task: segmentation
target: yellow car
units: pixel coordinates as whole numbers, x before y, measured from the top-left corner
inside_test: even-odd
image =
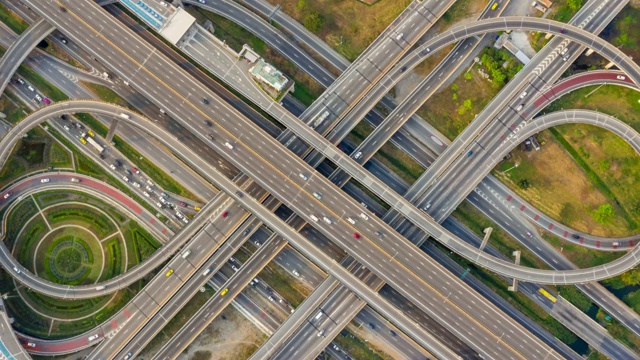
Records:
[[[172,275],[174,271],[173,269],[169,269],[166,273],[167,278],[168,277]]]
[[[498,6],[499,5],[497,2],[493,4],[491,8],[491,10],[495,10]]]
[[[194,206],[194,210],[196,211],[200,211],[202,209],[200,207],[196,206]]]
[[[226,288],[222,290],[220,294],[220,296],[223,296],[227,294],[228,290],[228,288]]]
[[[86,144],[88,142],[83,138],[81,138],[79,139],[82,144]]]
[[[92,130],[88,130],[87,132],[89,136],[94,137],[95,135],[93,131]]]

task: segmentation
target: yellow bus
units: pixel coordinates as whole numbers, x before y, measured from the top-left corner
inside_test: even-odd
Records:
[[[558,299],[549,293],[549,292],[542,288],[540,288],[539,291],[540,295],[541,294],[550,300],[551,302],[555,303],[557,300]]]

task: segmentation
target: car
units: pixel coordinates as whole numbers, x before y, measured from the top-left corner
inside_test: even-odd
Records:
[[[124,360],[128,360],[132,357],[132,353],[130,352],[128,352],[123,359]]]
[[[320,199],[318,200],[322,199],[322,194],[318,192],[313,192],[313,196],[318,199]]]
[[[97,334],[93,334],[95,335],[92,335],[88,337],[88,341],[92,341],[98,339],[99,335]]]
[[[322,330],[318,332],[317,336],[319,337],[324,336],[325,332],[325,330]]]
[[[226,141],[224,145],[226,145],[224,146],[231,150],[233,150],[233,145],[231,143],[227,142]]]
[[[358,216],[364,220],[368,220],[369,219],[368,214],[367,216],[364,212],[360,214],[360,215]]]
[[[32,348],[36,347],[36,344],[31,342],[28,342],[27,345],[28,347],[32,347]]]
[[[186,203],[182,201],[178,201],[177,204],[178,205],[182,207],[187,207],[187,204]]]
[[[403,66],[400,71],[401,72],[403,72],[407,70],[407,66]]]
[[[160,1],[160,5],[166,7],[168,7],[169,4],[168,3],[164,1]]]
[[[222,218],[226,218],[228,215],[228,211],[224,211],[221,215]]]
[[[210,103],[208,99],[207,98],[203,98],[202,102],[206,105],[208,105]]]
[[[220,294],[220,296],[223,296],[227,294],[228,292],[228,288],[226,288],[222,290]]]
[[[61,36],[60,40],[63,44],[67,44],[68,42],[66,38],[62,37]]]
[[[520,98],[523,99],[528,93],[525,91],[521,93]]]
[[[164,207],[162,203],[159,202],[155,204],[157,205],[157,206],[162,209]]]
[[[71,124],[73,125],[77,128],[79,129],[83,129],[84,127],[81,123],[77,122]]]
[[[111,164],[110,167],[112,170],[116,170],[116,168],[114,164]]]
[[[300,276],[299,272],[298,271],[294,269],[293,271],[292,269],[292,274],[295,276]]]
[[[215,138],[213,134],[208,134],[209,139],[213,141],[215,140]]]
[[[564,34],[566,30],[565,29],[561,29],[560,32],[561,33],[563,33]]]
[[[196,206],[194,206],[194,210],[196,211],[200,211],[202,209],[200,207]]]
[[[41,95],[37,94],[34,95],[36,96],[34,96],[37,101],[42,101],[43,99]]]
[[[377,231],[375,232],[376,236],[381,237],[383,236],[381,235],[383,235],[381,231]]]
[[[83,144],[87,144],[87,140],[86,142],[85,138],[81,138],[83,137],[79,138],[79,141]]]
[[[234,270],[236,273],[239,269],[237,266],[232,264],[231,266],[232,270]]]
[[[471,157],[473,155],[473,151],[469,151],[467,154],[467,157]]]
[[[563,55],[565,55],[568,51],[569,50],[568,47],[565,47],[561,52],[560,54]]]
[[[166,273],[165,276],[166,274],[166,278],[167,277],[171,276],[174,272],[174,270],[170,268]]]
[[[19,274],[21,273],[21,270],[16,266],[13,267],[13,268],[16,273]]]
[[[518,111],[522,110],[522,109],[524,105],[525,104],[521,104],[517,106],[516,111]]]
[[[208,126],[212,126],[213,125],[211,121],[208,120],[204,120],[204,124]],[[210,137],[212,137],[211,133],[210,135],[209,133]]]
[[[363,155],[361,151],[358,151],[354,156],[355,159],[359,159],[362,158],[362,154]]]
[[[531,232],[527,231],[526,234],[528,237],[532,238],[533,236],[533,234]]]
[[[30,85],[27,86],[29,87],[27,87],[29,91],[34,92],[35,92],[35,88]]]
[[[92,137],[96,136],[95,135],[95,133],[91,130],[89,129],[87,132],[88,135]]]
[[[619,80],[626,80],[626,77],[621,75],[618,75],[616,78]]]
[[[134,187],[139,188],[141,187],[140,183],[134,181],[133,184]]]
[[[149,179],[148,178],[146,182],[149,186],[153,187],[155,186],[153,182]]]
[[[121,161],[116,159],[114,162],[115,166],[118,167],[122,166],[122,165]]]
[[[308,180],[308,176],[306,174],[302,173],[301,174],[300,172],[299,177],[306,181]]]
[[[430,203],[429,203],[422,209],[426,210],[430,209],[430,208],[432,204]]]
[[[162,197],[159,197],[160,202],[164,204],[168,202]]]
[[[8,199],[11,195],[11,193],[10,192],[6,193],[3,197],[4,199]]]
[[[570,56],[571,55],[566,55],[561,59],[564,61],[568,61],[568,60]]]
[[[133,167],[132,166],[131,171],[134,172],[136,174],[140,174],[140,172],[137,168]]]
[[[50,98],[49,100],[47,97],[43,97],[42,100],[44,103],[48,105],[51,104]]]
[[[41,179],[40,182],[43,183],[47,183],[51,180],[48,178],[43,178],[45,179]]]
[[[397,334],[394,330],[390,330],[390,335],[394,337],[398,335]]]
[[[198,0],[199,3],[204,4],[206,3],[205,0]]]
[[[256,246],[259,247],[261,246],[261,243],[257,240],[255,240],[253,241]]]
[[[150,194],[148,192],[144,191],[143,190],[143,195],[146,197],[150,197]]]
[[[19,84],[24,85],[25,83],[26,82],[22,79],[20,78],[16,78],[18,79],[16,80]]]
[[[66,131],[70,131],[70,130],[69,126],[65,125],[63,127]]]
[[[243,193],[240,191],[236,191],[235,194],[239,197],[243,197]]]
[[[127,176],[123,176],[123,180],[126,182],[130,182],[130,180]]]
[[[134,175],[133,174],[130,170],[126,169],[125,168],[125,173],[130,176]]]
[[[353,235],[354,238],[359,239],[360,239],[360,235],[356,232],[354,232]]]
[[[352,224],[356,224],[356,220],[350,217],[347,217],[347,221]]]
[[[189,221],[187,217],[183,217],[182,220],[186,225],[187,223],[188,225]]]
[[[423,50],[422,53],[424,55],[426,55],[430,53],[430,48],[427,48]]]
[[[268,299],[273,302],[276,300],[271,296],[268,296]]]
[[[179,211],[178,210],[175,214],[175,216],[181,219],[185,216]]]
[[[581,236],[577,234],[573,234],[572,237],[577,240],[578,240],[582,237]]]
[[[399,33],[396,37],[396,40],[401,40],[403,36],[403,33]]]
[[[332,344],[333,349],[336,351],[340,351],[340,349],[336,344]]]
[[[162,191],[161,196],[166,199],[170,196],[166,193],[164,192],[163,192]]]
[[[375,325],[372,323],[368,323],[368,325],[367,325],[369,329],[373,329],[371,330],[375,329]]]
[[[491,10],[495,10],[498,6],[499,5],[496,1],[491,7]]]

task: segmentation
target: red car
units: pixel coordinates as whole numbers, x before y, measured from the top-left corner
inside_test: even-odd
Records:
[[[133,167],[132,166],[131,171],[136,174],[140,174],[140,172],[137,168]]]
[[[221,218],[226,218],[228,215],[228,211],[224,211],[221,216],[223,217]]]
[[[360,235],[356,232],[354,232],[353,235],[356,239],[360,239]]]

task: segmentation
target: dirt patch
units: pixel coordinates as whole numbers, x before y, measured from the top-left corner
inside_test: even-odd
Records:
[[[247,359],[266,339],[266,335],[261,332],[232,306],[228,306],[191,344],[177,359],[180,360],[236,360]]]
[[[609,199],[597,189],[575,161],[555,139],[549,131],[543,131],[538,138],[543,144],[540,151],[526,151],[516,150],[512,152],[512,158],[506,166],[511,166],[517,162],[519,166],[504,173],[499,170],[506,170],[499,167],[493,174],[542,212],[579,231],[599,236],[621,236],[626,235],[627,225],[623,218],[617,216],[606,226],[596,223],[591,216],[591,211],[603,204],[608,203]],[[528,189],[522,189],[522,180],[526,180],[529,185]]]

